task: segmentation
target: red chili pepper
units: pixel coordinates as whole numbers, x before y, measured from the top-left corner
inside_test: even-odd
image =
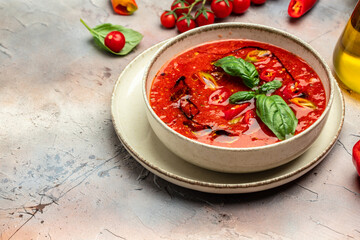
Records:
[[[242,120],[242,123],[248,124],[250,123],[250,119],[255,117],[255,112],[253,110],[250,110],[246,111]]]
[[[223,111],[224,115],[224,117],[226,120],[230,120],[237,116],[238,115],[251,104],[247,102],[247,103],[240,104]]]
[[[210,95],[208,103],[214,105],[221,105],[225,106],[229,104],[228,98],[229,98],[231,94],[230,92],[231,91],[226,88],[221,88],[215,91]]]
[[[111,0],[112,6],[113,6],[113,10],[118,14],[123,15],[130,15],[138,9],[138,7],[135,1],[136,0]]]
[[[288,13],[291,17],[296,18],[298,18],[305,14],[308,11],[314,6],[317,1],[318,0],[291,0],[288,9]]]
[[[352,159],[357,171],[359,176],[360,176],[360,141],[358,141],[354,146],[352,152]]]
[[[260,79],[261,79],[267,82],[274,80],[274,79],[276,76],[276,71],[270,68],[265,69],[267,70],[262,71],[261,76],[260,74]]]

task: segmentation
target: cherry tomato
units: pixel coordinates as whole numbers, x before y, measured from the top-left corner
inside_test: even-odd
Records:
[[[161,23],[165,28],[171,28],[175,27],[176,21],[176,14],[175,16],[174,12],[170,11],[166,11],[161,15],[160,19],[161,21]]]
[[[228,0],[213,0],[211,4],[211,9],[214,13],[216,17],[220,18],[224,18],[230,15],[232,11],[233,5],[232,1]]]
[[[210,10],[206,9],[201,9],[197,11],[196,11],[195,15],[195,19],[196,23],[198,26],[202,26],[214,23],[214,19],[215,19],[214,13]]]
[[[120,52],[123,48],[125,45],[125,37],[121,32],[117,31],[112,31],[106,35],[104,42],[107,47],[114,52]]]
[[[182,0],[176,0],[172,3],[171,8],[172,11],[177,8],[189,7],[189,5],[186,1]],[[177,17],[181,17],[183,13],[186,14],[188,13],[188,8],[183,8],[185,9],[178,9],[174,11],[176,13]]]
[[[229,104],[229,100],[228,100],[231,94],[230,90],[229,90],[226,88],[221,88],[217,90],[216,90],[210,95],[208,103],[214,105],[221,105],[225,106]]]
[[[189,15],[184,15],[184,16],[178,19],[176,24],[178,31],[182,33],[187,31],[196,27],[196,24],[192,17]]]
[[[352,159],[357,171],[359,176],[360,176],[360,141],[359,141],[353,146],[352,155]]]
[[[260,75],[260,79],[261,79],[267,82],[274,80],[274,79],[276,76],[276,71],[270,68],[268,68],[263,71],[262,72]]]
[[[267,1],[265,0],[251,0],[251,2],[257,5],[263,4]]]
[[[251,1],[249,0],[233,0],[233,9],[232,11],[237,14],[240,14],[245,12],[250,7]]]

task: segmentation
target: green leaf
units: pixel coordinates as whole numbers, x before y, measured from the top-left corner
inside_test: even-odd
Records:
[[[191,20],[195,19],[192,17],[192,15],[184,13],[182,14],[184,15],[177,20],[180,21],[184,19],[185,19],[186,22],[188,27],[190,27],[191,21]]]
[[[233,94],[229,97],[229,102],[233,104],[239,103],[240,102],[249,100],[255,97],[255,92],[251,91],[240,91]]]
[[[138,32],[133,30],[119,25],[115,25],[108,23],[102,24],[97,26],[93,28],[90,28],[81,18],[80,20],[90,32],[93,35],[95,43],[101,48],[114,54],[119,55],[125,55],[132,51],[140,42],[142,40],[143,36],[142,34]],[[117,31],[121,32],[124,36],[125,38],[125,45],[123,49],[119,52],[114,52],[111,50],[105,45],[104,40],[107,34],[113,31]]]
[[[208,20],[208,14],[206,13],[210,12],[208,13],[213,13],[213,11],[208,9],[203,6],[198,10],[197,10],[194,18],[196,19],[201,15],[205,15],[203,16],[207,19],[205,20]]]
[[[263,94],[256,95],[256,112],[259,117],[280,140],[283,140],[293,136],[297,127],[298,121],[295,115],[291,109],[281,97],[277,95],[267,96]]]
[[[273,91],[281,87],[282,86],[282,82],[278,80],[274,80],[270,82],[268,82],[266,83],[261,86],[260,85],[259,91],[262,93],[266,93],[264,94],[271,92],[269,91]]]
[[[227,56],[215,62],[214,66],[220,67],[227,73],[232,76],[236,76],[241,78],[246,86],[250,88],[253,88],[259,85],[260,81],[258,72],[255,67],[252,63],[247,62],[241,58],[237,58],[233,56]]]
[[[216,3],[224,1],[228,7],[230,6],[229,1],[230,0],[217,0]],[[231,1],[232,1],[233,0],[231,0]]]

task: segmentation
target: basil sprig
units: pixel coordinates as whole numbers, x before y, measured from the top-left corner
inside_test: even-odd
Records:
[[[256,93],[253,91],[240,91],[233,94],[229,97],[229,102],[233,104],[240,103],[238,102],[246,101],[250,100],[256,96]]]
[[[298,122],[298,120],[293,112],[283,99],[278,95],[267,96],[264,94],[256,95],[256,112],[259,117],[280,140],[288,139],[290,137],[294,135]]]
[[[260,86],[259,89],[256,90],[258,94],[263,93],[267,93],[267,94],[281,87],[282,86],[282,82],[278,80],[274,80],[269,82],[268,82]]]
[[[93,28],[90,28],[81,18],[80,20],[90,32],[93,35],[95,43],[101,48],[114,54],[119,55],[125,55],[129,53],[131,51],[139,44],[143,37],[144,36],[140,33],[131,29],[118,25],[114,25],[109,23],[105,23],[97,26]],[[119,52],[115,52],[110,49],[105,45],[104,40],[106,36],[109,33],[113,31],[118,31],[122,33],[124,35],[125,39],[125,45],[121,51]]]
[[[254,87],[255,91],[240,91],[233,94],[229,97],[229,102],[233,104],[236,104],[240,102],[251,100],[251,99],[256,97],[256,95],[261,94],[268,94],[273,91],[281,87],[282,86],[282,82],[277,80],[273,80],[273,81],[265,83],[259,87]]]
[[[237,104],[241,102],[250,100],[256,97],[256,113],[268,128],[281,140],[286,139],[294,135],[296,128],[298,124],[298,120],[294,113],[284,100],[278,95],[267,96],[282,86],[282,82],[277,80],[271,81],[259,86],[260,81],[258,72],[253,64],[244,60],[241,58],[237,58],[233,56],[227,56],[215,62],[215,66],[220,67],[227,73],[232,76],[236,76],[240,77],[245,85],[254,91],[240,91],[233,94],[229,97],[229,102],[233,104]]]
[[[233,94],[229,97],[229,103],[236,104],[245,101],[251,100],[252,98],[256,98],[256,112],[259,117],[280,140],[286,139],[294,135],[298,122],[297,118],[291,109],[282,98],[278,95],[267,96],[266,94],[277,89],[281,87],[282,85],[281,81],[274,80],[274,81],[266,83],[261,86],[254,91],[240,91]]]
[[[246,86],[252,89],[252,88],[256,87],[260,83],[259,76],[258,72],[253,64],[246,61],[241,58],[237,58],[233,56],[227,56],[215,62],[214,66],[220,67],[227,73],[232,76],[236,76],[241,78]]]

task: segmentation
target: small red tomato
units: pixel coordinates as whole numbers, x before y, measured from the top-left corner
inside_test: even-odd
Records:
[[[233,5],[232,1],[228,0],[213,0],[211,4],[211,9],[214,13],[216,17],[220,18],[224,18],[230,15],[232,11],[233,7]]]
[[[179,32],[182,33],[187,31],[196,27],[196,23],[195,22],[190,15],[184,15],[184,16],[178,19],[176,25]]]
[[[237,14],[240,14],[245,12],[250,7],[251,1],[249,0],[233,0],[233,9],[232,11]]]
[[[123,48],[125,45],[125,37],[121,32],[117,31],[112,31],[106,35],[104,42],[107,47],[114,52],[120,52]]]
[[[166,28],[171,28],[175,27],[176,21],[176,14],[175,16],[174,12],[170,11],[165,11],[161,16],[160,18],[162,26],[164,26]]]
[[[276,76],[276,71],[270,68],[268,68],[264,70],[260,75],[260,79],[267,82],[274,80],[274,79]]]
[[[251,0],[251,2],[257,5],[263,4],[267,1],[265,0]]]
[[[188,10],[189,5],[186,1],[182,0],[176,0],[172,3],[171,8],[171,10],[175,12],[177,16],[177,17],[181,17],[183,13],[186,14],[187,14],[189,9]],[[184,8],[182,9],[178,9],[174,11],[174,9],[176,9],[177,8]]]
[[[214,23],[214,19],[215,19],[214,13],[210,10],[202,8],[203,9],[199,9],[201,10],[196,11],[195,16],[195,20],[197,25],[200,26],[208,25]]]
[[[360,141],[359,141],[353,146],[352,155],[352,159],[357,171],[359,176],[360,176]]]

